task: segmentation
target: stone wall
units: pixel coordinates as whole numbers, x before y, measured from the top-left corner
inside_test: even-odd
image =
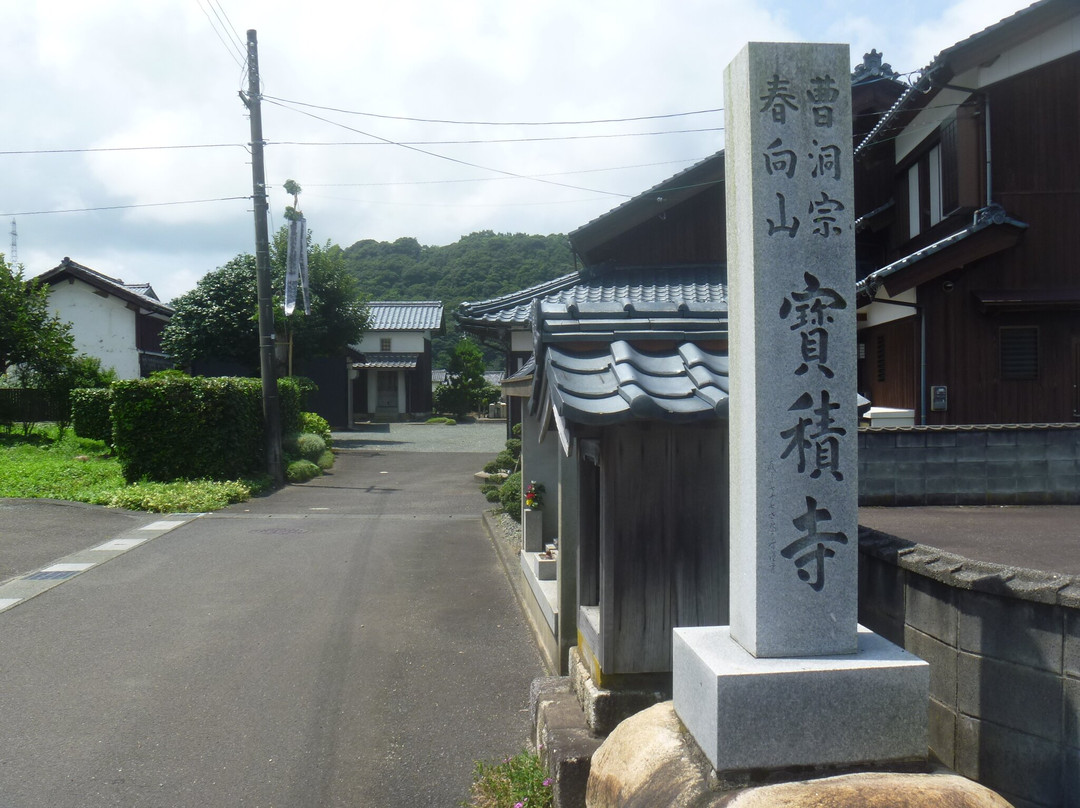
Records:
[[[1080,808],[1080,578],[1018,569],[972,561],[860,527],[859,621],[931,663],[929,721],[931,750],[945,765],[999,792],[1019,808]]]
[[[1080,424],[862,428],[858,434],[860,504],[886,506],[1080,504]]]

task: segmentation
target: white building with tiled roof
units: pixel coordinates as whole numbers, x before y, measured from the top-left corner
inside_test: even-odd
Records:
[[[50,309],[62,320],[70,324],[76,351],[99,359],[103,368],[114,370],[120,379],[133,379],[148,375],[153,371],[172,367],[171,358],[161,351],[161,332],[172,317],[173,309],[160,301],[149,284],[126,284],[121,280],[107,276],[65,257],[58,266],[38,276],[35,280],[48,286]]]
[[[439,301],[376,301],[367,305],[372,320],[360,343],[349,347],[360,356],[352,365],[355,375],[352,390],[352,409],[357,418],[379,417],[392,418],[431,412],[432,407],[431,374],[431,338],[442,333],[445,327],[443,304]]]

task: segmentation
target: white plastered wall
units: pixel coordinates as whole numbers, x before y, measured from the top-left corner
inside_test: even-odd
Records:
[[[104,297],[96,293],[93,287],[78,280],[71,282],[65,280],[50,287],[49,296],[50,307],[60,319],[70,323],[76,351],[99,359],[103,368],[112,368],[122,380],[140,378],[139,356],[136,342],[136,312],[128,308],[126,302],[112,295]]]

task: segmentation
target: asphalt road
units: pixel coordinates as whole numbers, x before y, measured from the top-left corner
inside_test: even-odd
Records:
[[[359,450],[342,453],[332,475],[188,522],[0,614],[0,808],[62,808],[66,806],[455,806],[465,797],[474,760],[499,758],[522,749],[528,733],[528,682],[542,672],[540,659],[480,520],[485,503],[470,476],[491,454]]]

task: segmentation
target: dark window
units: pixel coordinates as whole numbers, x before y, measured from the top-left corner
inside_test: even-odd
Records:
[[[380,338],[380,351],[385,352],[391,352],[391,338]]]
[[[1032,380],[1038,378],[1038,327],[1002,327],[999,332],[1000,340],[1001,372],[1002,380]]]

